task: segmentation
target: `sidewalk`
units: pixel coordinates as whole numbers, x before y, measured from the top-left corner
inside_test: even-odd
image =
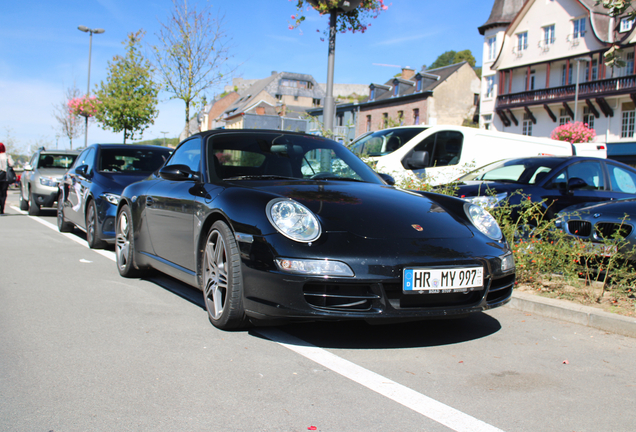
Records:
[[[560,320],[596,328],[605,331],[631,337],[636,337],[636,319],[602,311],[592,307],[580,305],[563,300],[559,300],[547,298],[536,295],[513,291],[513,296],[507,307],[548,317]]]

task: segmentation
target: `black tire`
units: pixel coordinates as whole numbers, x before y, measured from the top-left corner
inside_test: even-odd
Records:
[[[20,210],[25,211],[26,211],[30,208],[29,207],[28,201],[23,198],[23,192],[21,188],[20,192],[19,203]]]
[[[248,322],[243,305],[243,283],[240,258],[238,246],[232,232],[226,223],[217,220],[212,226],[206,238],[202,256],[201,266],[204,301],[210,322],[216,327],[225,330],[233,330],[248,327]]]
[[[28,214],[32,216],[38,216],[40,213],[40,207],[35,200],[34,194],[30,192],[29,195],[28,210]]]
[[[124,205],[118,213],[116,221],[116,237],[115,250],[117,267],[121,276],[129,278],[141,277],[148,273],[148,270],[138,268],[135,262],[135,255],[134,236],[131,211],[128,205]]]
[[[74,228],[74,224],[66,221],[64,216],[63,209],[64,202],[62,193],[59,193],[57,201],[57,222],[58,228],[60,232],[72,232]]]
[[[102,249],[106,247],[106,243],[97,237],[97,233],[98,229],[97,224],[98,224],[97,217],[97,210],[94,201],[90,201],[87,207],[86,212],[86,236],[89,248],[94,249]]]

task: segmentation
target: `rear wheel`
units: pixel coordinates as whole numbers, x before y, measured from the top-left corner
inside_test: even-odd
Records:
[[[64,203],[63,198],[63,193],[59,193],[57,201],[58,205],[57,206],[57,222],[58,228],[60,232],[72,232],[74,227],[73,223],[66,222],[63,211],[63,207]]]
[[[229,227],[223,221],[217,221],[212,226],[204,244],[204,252],[202,256],[202,276],[204,300],[210,321],[215,327],[226,330],[243,328],[247,326],[248,322],[243,305],[243,284],[240,260],[237,243]]]
[[[133,226],[132,225],[132,217],[129,205],[124,205],[120,210],[117,216],[116,225],[116,237],[115,250],[117,267],[121,276],[129,278],[140,277],[147,273],[147,271],[137,268],[134,257],[135,252]]]
[[[34,194],[31,191],[29,194],[28,210],[28,214],[34,216],[38,216],[40,213],[40,207],[36,202]]]
[[[90,201],[88,205],[86,212],[86,235],[88,246],[92,249],[102,249],[106,247],[106,243],[98,238],[97,233],[98,233],[98,229],[97,210],[94,201]]]

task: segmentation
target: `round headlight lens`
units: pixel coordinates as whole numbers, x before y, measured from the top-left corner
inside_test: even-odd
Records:
[[[494,240],[501,240],[503,236],[502,232],[495,219],[489,212],[479,205],[471,204],[467,204],[465,207],[466,214],[476,228],[484,234]]]
[[[317,239],[321,234],[321,228],[317,218],[310,210],[298,202],[288,199],[276,199],[269,202],[266,210],[268,218],[272,224],[280,233],[293,240],[300,242],[311,242]]]

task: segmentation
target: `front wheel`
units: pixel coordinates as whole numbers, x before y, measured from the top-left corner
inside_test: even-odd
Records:
[[[243,283],[240,260],[237,243],[229,227],[223,221],[217,221],[212,226],[204,244],[204,252],[202,256],[202,276],[204,300],[209,319],[215,327],[226,330],[244,328],[248,324],[243,305]]]
[[[117,267],[120,275],[127,278],[140,277],[147,272],[138,268],[135,263],[135,255],[134,236],[132,222],[132,215],[129,205],[124,205],[120,210],[117,216],[116,225],[116,237],[115,250]]]
[[[23,194],[22,187],[20,191],[19,204],[20,210],[25,211],[26,211],[29,209],[29,205],[27,200],[24,199]]]
[[[74,227],[73,223],[66,222],[63,211],[63,207],[64,203],[63,198],[63,193],[59,193],[57,201],[57,222],[58,228],[60,232],[72,232]]]
[[[88,246],[92,249],[102,249],[106,247],[106,243],[98,238],[98,229],[97,210],[94,201],[91,201],[88,205],[86,212],[86,235]]]
[[[34,195],[31,191],[29,194],[28,210],[28,214],[32,216],[38,216],[40,213],[40,207],[37,203]]]

